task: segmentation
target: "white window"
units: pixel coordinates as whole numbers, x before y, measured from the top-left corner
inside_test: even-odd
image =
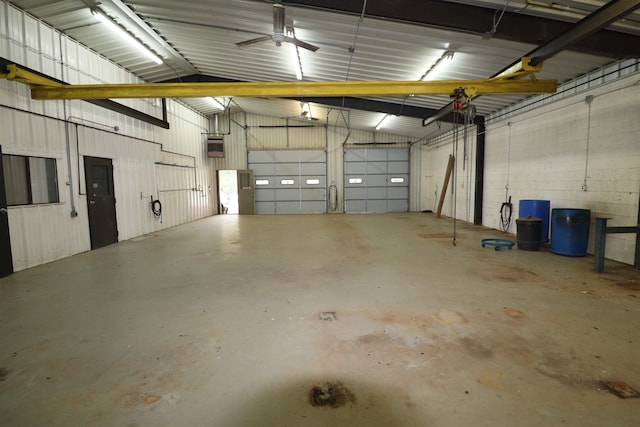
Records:
[[[282,179],[281,182],[282,185],[294,185],[295,183],[293,179]]]
[[[361,178],[349,178],[349,183],[352,184],[361,184],[363,181],[363,179]]]
[[[55,203],[59,202],[57,174],[56,167],[56,160],[52,158],[45,158],[24,156],[3,154],[2,156],[7,202],[9,206],[38,204]]]
[[[259,179],[255,181],[257,186],[269,185],[269,180],[267,179]]]
[[[392,182],[390,183],[404,183],[405,181],[406,180],[402,177],[392,177],[390,181]]]
[[[307,185],[319,185],[320,181],[319,179],[307,179],[306,182]]]

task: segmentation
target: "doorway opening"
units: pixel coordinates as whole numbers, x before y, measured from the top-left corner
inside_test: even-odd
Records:
[[[255,213],[255,195],[253,181],[253,170],[217,170],[218,182],[218,192],[219,206],[218,213],[223,214],[229,214],[252,215]]]
[[[219,214],[239,214],[238,210],[239,206],[238,201],[238,187],[237,170],[218,170],[218,178]]]

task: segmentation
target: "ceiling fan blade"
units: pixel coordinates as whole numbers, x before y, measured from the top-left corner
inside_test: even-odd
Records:
[[[285,22],[285,9],[283,5],[278,3],[274,3],[273,8],[273,30],[274,34],[284,34]]]
[[[298,39],[286,36],[285,35],[284,40],[285,42],[291,43],[299,47],[309,50],[313,52],[317,51],[320,48],[311,44]]]
[[[263,36],[261,37],[244,41],[235,43],[238,47],[242,47],[260,42],[265,41],[271,40],[273,38],[270,36]]]

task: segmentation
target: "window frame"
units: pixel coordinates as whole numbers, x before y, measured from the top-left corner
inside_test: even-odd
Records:
[[[16,201],[11,199],[12,192],[7,190],[12,182],[12,178],[8,173],[8,168],[4,168],[4,175],[5,188],[7,196],[7,207],[14,207],[54,204],[60,203],[60,192],[57,165],[57,159],[52,157],[22,155],[18,154],[2,153],[2,157],[0,160],[4,162],[4,158],[9,157],[14,159],[18,158],[22,159],[24,166],[24,176],[19,179],[25,180],[21,186],[26,186],[26,199],[24,204],[22,200]],[[44,165],[45,175],[42,180],[35,182],[32,172],[31,159],[44,160]],[[34,193],[47,194],[47,201],[40,201],[34,202]],[[46,174],[48,161],[52,162],[52,168],[53,173],[52,180]],[[55,199],[49,198],[53,193],[53,188],[55,188]],[[41,186],[42,188],[33,187],[35,185]],[[34,191],[43,189],[46,191]]]

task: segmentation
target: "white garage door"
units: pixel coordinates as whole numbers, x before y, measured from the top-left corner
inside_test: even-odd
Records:
[[[406,212],[409,208],[409,150],[405,148],[396,148],[382,149],[362,148],[345,150],[344,164],[345,212],[349,213],[382,212]]]
[[[249,168],[254,170],[255,196],[255,209],[257,214],[287,214],[310,213],[326,213],[326,153],[322,150],[301,150],[297,151],[249,151]]]

